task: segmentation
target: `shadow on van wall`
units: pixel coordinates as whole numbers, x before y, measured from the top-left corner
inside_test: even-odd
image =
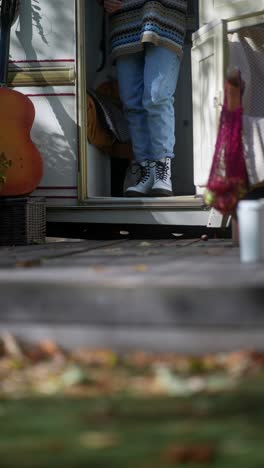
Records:
[[[48,44],[48,42],[45,36],[45,34],[44,30],[42,26],[41,20],[41,16],[40,14],[41,10],[39,6],[39,1],[37,0],[32,0],[31,10],[32,12],[32,20],[33,20],[35,25],[38,30],[39,34],[43,41],[44,42]],[[27,0],[23,0],[24,2],[25,4]],[[27,3],[31,3],[30,1]]]
[[[61,131],[57,133],[51,133],[49,123],[44,120],[40,123],[35,122],[32,134],[33,138],[45,160],[47,170],[52,169],[53,173],[57,171],[61,177],[67,174],[72,176],[72,167],[73,161],[76,161],[77,145],[76,130],[75,132],[76,123],[71,117],[71,112],[64,107],[62,101],[55,94],[59,91],[49,85],[47,93],[53,96],[45,96],[46,101],[52,110],[57,124]],[[49,38],[43,25],[47,20],[42,6],[46,3],[38,0],[21,0],[18,27],[16,33],[17,38],[25,54],[25,60],[31,61],[38,60],[37,52],[33,44],[33,30],[36,29],[43,45],[49,45]],[[67,9],[63,8],[64,2],[56,0],[56,7],[57,12],[56,17],[57,21],[63,24],[65,19],[65,24],[69,21]],[[59,50],[63,50],[62,38],[58,32],[56,35],[56,43]],[[33,137],[37,134],[37,139]],[[55,19],[54,24],[57,24]]]

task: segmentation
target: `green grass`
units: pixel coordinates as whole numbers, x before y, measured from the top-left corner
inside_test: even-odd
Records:
[[[26,400],[0,400],[0,468],[169,468],[176,467],[204,468],[205,464],[190,463],[186,465],[166,462],[163,455],[170,446],[205,445],[215,448],[215,457],[207,466],[214,468],[262,468],[264,464],[263,434],[264,414],[262,387],[231,393],[226,393],[216,396],[203,395],[189,398],[137,399],[128,397],[91,399],[73,399],[61,398]]]

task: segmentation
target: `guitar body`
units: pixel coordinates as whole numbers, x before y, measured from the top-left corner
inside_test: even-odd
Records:
[[[0,9],[0,177],[0,196],[21,196],[29,194],[38,186],[43,173],[43,166],[41,156],[32,141],[30,135],[35,115],[35,110],[33,104],[28,97],[7,87],[8,79],[9,50],[10,40],[10,33],[11,27],[17,15],[19,6],[19,0],[1,0]]]
[[[25,195],[30,193],[36,188],[40,181],[43,173],[43,166],[42,159],[30,136],[31,129],[34,121],[35,111],[33,104],[28,97],[16,91],[5,88],[0,88],[0,153],[4,156],[5,160],[10,161],[10,167],[8,167],[5,174],[6,182],[0,186],[0,196],[12,196]]]

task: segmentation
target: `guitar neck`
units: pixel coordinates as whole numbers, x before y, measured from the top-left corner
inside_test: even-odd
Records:
[[[10,35],[10,28],[8,27],[2,26],[0,33],[0,86],[7,86],[8,82],[8,78],[9,58]]]

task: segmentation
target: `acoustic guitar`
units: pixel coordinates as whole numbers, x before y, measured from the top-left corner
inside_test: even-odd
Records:
[[[31,139],[30,134],[35,116],[35,111],[34,106],[30,99],[21,93],[8,88],[8,74],[10,34],[12,24],[17,14],[18,0],[2,0],[0,8],[0,197],[7,196],[20,196],[30,194],[38,185],[41,179],[43,172],[43,165],[41,156]]]

